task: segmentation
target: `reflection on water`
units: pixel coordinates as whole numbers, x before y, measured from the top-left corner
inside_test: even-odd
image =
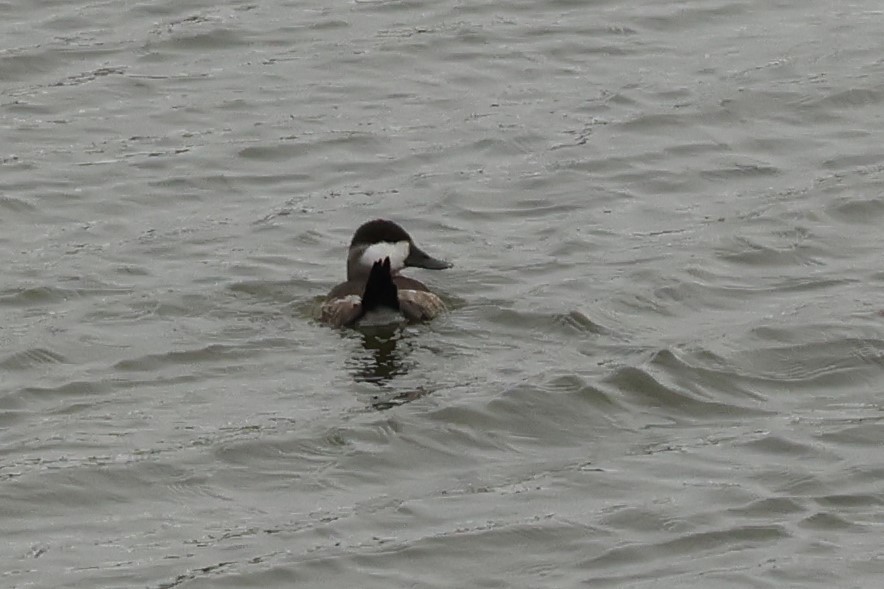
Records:
[[[402,333],[395,326],[358,330],[364,352],[353,359],[353,376],[356,381],[372,383],[382,386],[394,378],[407,373],[408,367],[406,360],[407,346],[397,349],[397,345],[402,338]]]
[[[429,392],[421,387],[403,391],[394,389],[393,385],[396,378],[407,374],[412,364],[408,358],[410,346],[404,331],[398,326],[362,328],[357,333],[361,339],[362,350],[356,353],[350,361],[350,367],[354,380],[358,382],[372,383],[380,388],[378,394],[373,395],[371,404],[374,409],[382,410],[401,405],[421,397]]]

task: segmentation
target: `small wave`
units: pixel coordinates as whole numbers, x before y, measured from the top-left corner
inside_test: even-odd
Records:
[[[156,370],[166,366],[175,365],[188,365],[228,361],[233,358],[245,358],[260,352],[250,351],[244,347],[218,344],[214,344],[187,350],[167,352],[156,354],[150,354],[137,358],[122,360],[113,365],[115,369],[123,371],[145,371]]]
[[[630,401],[642,407],[658,409],[674,416],[682,415],[694,418],[732,418],[743,417],[747,414],[757,414],[764,412],[759,408],[736,403],[732,400],[728,402],[716,400],[711,394],[703,393],[697,385],[689,383],[682,378],[683,386],[677,386],[664,384],[650,372],[638,367],[627,366],[615,370],[613,374],[605,379],[605,383],[613,386]]]
[[[15,370],[21,370],[47,364],[53,364],[66,363],[67,359],[63,355],[44,348],[33,348],[24,351],[11,354],[4,359],[0,361],[0,368]]]
[[[872,224],[879,225],[882,217],[884,217],[884,199],[880,198],[864,198],[853,196],[850,198],[840,199],[828,208],[829,213],[834,217],[842,221],[851,223]]]

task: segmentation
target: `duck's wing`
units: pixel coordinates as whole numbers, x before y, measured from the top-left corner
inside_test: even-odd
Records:
[[[431,292],[424,290],[410,290],[400,289],[398,293],[400,311],[409,321],[422,321],[432,319],[446,310],[444,303],[438,296]]]
[[[340,327],[349,326],[361,316],[362,312],[361,297],[358,295],[349,295],[344,297],[332,299],[325,302],[322,306],[320,312],[320,320],[334,327]]]

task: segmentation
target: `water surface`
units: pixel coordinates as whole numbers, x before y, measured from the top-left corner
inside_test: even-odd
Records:
[[[881,540],[884,342],[880,227],[884,221],[884,95],[880,5],[867,0],[847,4],[709,0],[677,2],[285,2],[81,2],[0,3],[0,257],[0,526],[0,585],[7,587],[642,587],[878,587],[884,575]],[[442,294],[452,312],[438,320],[390,335],[331,330],[311,319],[315,301],[344,275],[344,251],[354,227],[375,216],[397,219],[429,253],[456,263],[447,272],[414,271]]]

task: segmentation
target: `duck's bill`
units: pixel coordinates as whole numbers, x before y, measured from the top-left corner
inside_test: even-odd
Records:
[[[404,262],[405,266],[418,267],[427,269],[438,270],[450,268],[453,264],[430,256],[414,245],[411,245],[410,251]]]

